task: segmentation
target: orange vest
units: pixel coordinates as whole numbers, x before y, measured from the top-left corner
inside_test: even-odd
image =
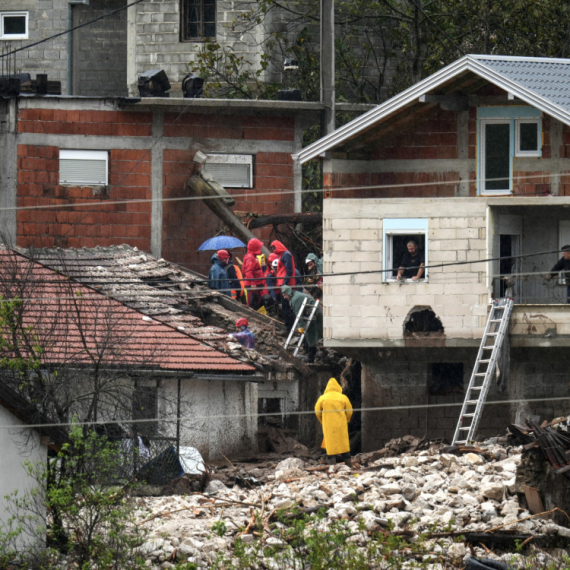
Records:
[[[235,290],[231,290],[231,294],[232,298],[236,299],[241,298],[243,295],[247,304],[247,292],[244,285],[243,276],[241,269],[238,265],[234,264],[234,266],[238,280],[240,284],[240,288],[239,293]]]

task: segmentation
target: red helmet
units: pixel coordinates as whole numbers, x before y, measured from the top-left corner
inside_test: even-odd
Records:
[[[217,255],[220,260],[225,259],[229,259],[230,257],[229,253],[225,250],[222,249],[222,250],[217,251]]]
[[[241,318],[237,320],[235,324],[236,327],[244,326],[248,327],[248,320],[245,318]]]

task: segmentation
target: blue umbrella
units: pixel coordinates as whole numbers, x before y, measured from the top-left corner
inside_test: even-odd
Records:
[[[220,235],[222,236],[216,236],[205,241],[198,249],[198,251],[215,250],[225,249],[226,250],[243,247],[247,247],[242,241],[237,238],[230,236]]]

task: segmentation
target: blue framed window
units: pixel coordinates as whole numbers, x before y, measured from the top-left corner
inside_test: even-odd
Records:
[[[478,109],[478,191],[479,195],[512,194],[514,158],[541,157],[542,147],[542,130],[541,111],[531,107],[486,107]]]

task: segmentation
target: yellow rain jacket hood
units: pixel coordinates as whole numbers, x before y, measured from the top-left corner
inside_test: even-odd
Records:
[[[327,455],[336,455],[349,452],[350,448],[348,433],[348,423],[352,416],[352,406],[348,398],[342,393],[342,389],[335,378],[331,378],[328,383],[324,393],[318,400],[315,406],[315,412],[319,421],[322,424],[324,437],[321,447],[326,449]]]

